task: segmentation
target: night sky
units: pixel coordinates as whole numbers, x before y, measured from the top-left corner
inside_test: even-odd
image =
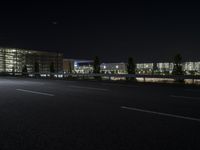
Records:
[[[42,50],[63,52],[66,58],[91,59],[95,56],[99,56],[102,61],[107,62],[119,62],[126,61],[128,57],[132,56],[137,62],[166,61],[172,60],[173,56],[177,53],[181,53],[184,59],[188,61],[193,61],[200,60],[200,4],[191,2],[159,1],[124,1],[97,1],[93,1],[49,2],[24,1],[6,2],[1,2],[0,15],[0,46]]]

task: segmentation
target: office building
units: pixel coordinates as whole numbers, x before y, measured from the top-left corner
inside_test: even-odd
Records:
[[[42,51],[29,50],[13,48],[0,48],[0,73],[6,73],[10,74],[11,73],[21,73],[24,66],[28,67],[27,68],[27,72],[30,73],[34,73],[36,64],[38,65],[38,69],[39,73],[49,73],[50,71],[50,65],[52,65],[54,67],[55,73],[61,73],[63,70],[63,54],[59,53],[57,53]]]
[[[64,73],[77,73],[84,74],[93,73],[93,60],[89,60],[73,59],[64,59],[63,62],[63,67]]]
[[[126,70],[127,66],[125,62],[124,64],[123,62],[121,63],[103,63],[100,65],[101,73],[110,74],[126,74],[127,72],[127,68]]]

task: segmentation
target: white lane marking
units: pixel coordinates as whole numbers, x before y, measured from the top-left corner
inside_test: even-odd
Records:
[[[36,91],[27,90],[23,89],[16,89],[17,91],[26,92],[34,94],[38,94],[48,96],[55,96],[55,95],[47,93],[40,92]]]
[[[159,112],[147,110],[136,108],[129,107],[123,106],[120,107],[123,109],[124,109],[136,111],[145,113],[158,115],[163,116],[176,118],[180,119],[184,119],[187,120],[200,122],[200,119],[198,118],[196,118],[184,116],[171,114]]]
[[[90,87],[76,86],[67,86],[73,88],[85,89],[94,90],[105,91],[109,91],[109,89],[97,88]]]
[[[175,98],[180,98],[187,99],[191,99],[200,100],[200,97],[192,97],[184,96],[170,95],[170,97]]]

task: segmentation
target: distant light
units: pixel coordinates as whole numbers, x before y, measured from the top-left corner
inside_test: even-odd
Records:
[[[116,66],[117,70],[119,67],[117,64]]]
[[[54,25],[57,25],[59,23],[55,21],[51,23]]]
[[[103,66],[104,69],[106,69],[106,66]]]

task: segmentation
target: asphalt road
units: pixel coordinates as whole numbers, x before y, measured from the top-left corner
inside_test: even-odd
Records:
[[[7,150],[74,150],[82,149],[91,150],[157,150],[155,149],[164,150],[186,150],[200,149],[200,88],[188,86],[159,85],[147,84],[130,84],[95,82],[79,81],[66,81],[44,80],[28,79],[6,78],[0,77],[0,150]]]

